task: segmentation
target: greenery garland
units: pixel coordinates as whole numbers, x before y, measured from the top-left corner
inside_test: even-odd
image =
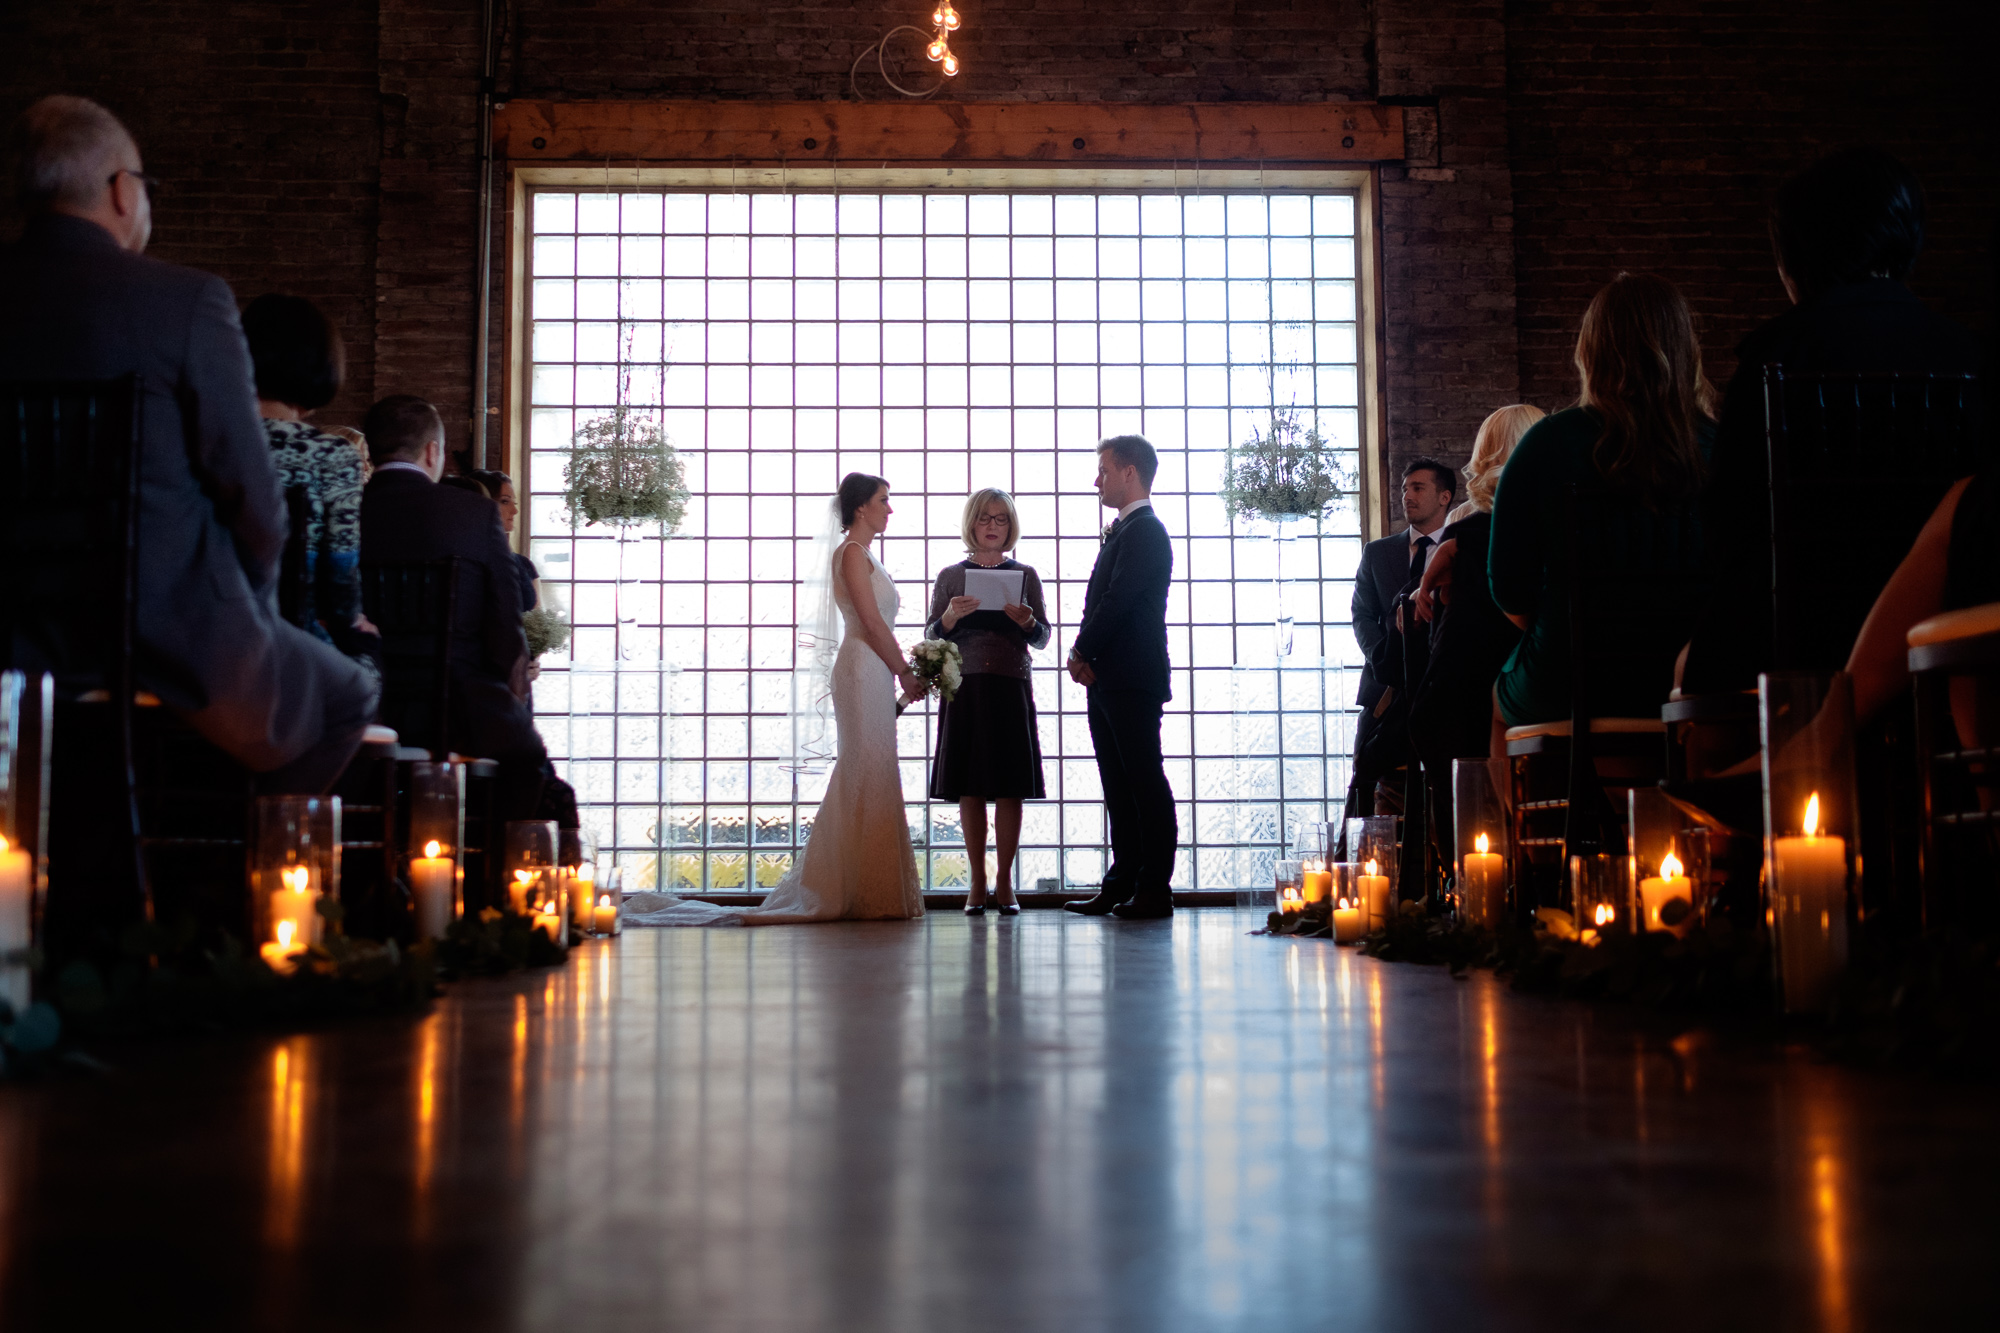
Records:
[[[1321,435],[1316,427],[1302,424],[1295,406],[1274,409],[1267,429],[1253,431],[1248,443],[1231,447],[1225,461],[1225,483],[1219,494],[1230,517],[1245,515],[1276,520],[1320,517],[1336,500],[1354,493],[1354,482],[1341,455]]]
[[[677,531],[684,519],[690,495],[685,482],[685,466],[657,422],[620,403],[609,414],[586,423],[574,433],[572,451],[564,467],[565,503],[570,527],[601,523],[619,527],[659,522],[669,532]]]

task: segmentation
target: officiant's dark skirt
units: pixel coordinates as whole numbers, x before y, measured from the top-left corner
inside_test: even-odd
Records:
[[[931,800],[954,801],[969,797],[989,800],[1006,798],[1041,799],[1045,797],[1036,715],[1028,680],[980,672],[964,676],[955,697],[941,709],[937,750],[929,790]]]

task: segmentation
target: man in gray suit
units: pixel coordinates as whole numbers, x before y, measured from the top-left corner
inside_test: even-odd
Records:
[[[20,197],[29,221],[22,240],[0,251],[0,380],[143,378],[137,627],[139,684],[187,720],[200,734],[262,777],[261,786],[273,792],[318,793],[331,786],[358,748],[375,708],[376,686],[354,661],[280,619],[275,591],[288,520],[257,406],[248,353],[231,290],[221,278],[142,257],[151,232],[150,188],[135,142],[111,113],[86,99],[57,96],[35,103],[19,123]]]
[[[1397,603],[1418,584],[1454,498],[1454,474],[1442,462],[1422,456],[1405,467],[1401,497],[1408,526],[1403,532],[1366,544],[1357,573],[1351,605],[1352,626],[1365,659],[1357,700],[1359,707],[1352,777],[1346,800],[1345,819],[1374,814],[1376,783],[1404,761],[1407,745],[1404,688],[1404,646],[1397,624]]]

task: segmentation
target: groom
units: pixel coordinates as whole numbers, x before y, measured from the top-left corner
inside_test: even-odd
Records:
[[[1113,860],[1094,899],[1065,904],[1067,910],[1093,916],[1110,913],[1129,920],[1172,916],[1170,887],[1178,835],[1174,797],[1164,772],[1161,748],[1162,706],[1171,697],[1165,629],[1165,604],[1173,561],[1168,536],[1150,504],[1150,486],[1158,469],[1155,451],[1144,437],[1126,434],[1101,441],[1096,485],[1103,505],[1119,514],[1105,537],[1087,587],[1082,620],[1066,665],[1073,680],[1087,688],[1088,718],[1110,824]]]

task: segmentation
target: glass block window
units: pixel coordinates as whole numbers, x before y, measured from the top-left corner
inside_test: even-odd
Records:
[[[1017,556],[1040,570],[1057,632],[1034,677],[1049,800],[1028,805],[1018,883],[1094,884],[1105,866],[1105,821],[1080,690],[1060,671],[1105,523],[1092,487],[1099,438],[1140,431],[1162,456],[1153,502],[1173,539],[1176,565],[1168,612],[1174,691],[1163,738],[1182,820],[1178,887],[1222,890],[1266,882],[1276,848],[1300,823],[1336,816],[1347,779],[1357,652],[1346,620],[1360,544],[1359,501],[1348,499],[1319,525],[1231,521],[1218,497],[1227,450],[1287,408],[1357,459],[1361,440],[1355,199],[1351,193],[745,193],[644,190],[598,193],[543,190],[529,196],[526,524],[544,591],[576,624],[568,651],[546,656],[535,696],[540,725],[601,841],[627,868],[627,885],[753,893],[775,884],[808,834],[824,784],[784,766],[800,562],[840,476],[859,469],[889,478],[896,514],[877,552],[901,589],[900,638],[918,639],[936,571],[962,557],[959,516],[970,489],[994,484],[1015,494],[1025,534]],[[693,500],[680,533],[568,526],[562,501],[564,455],[576,428],[623,402],[657,419],[685,459]],[[936,717],[929,705],[904,715],[900,735],[909,825],[927,887],[952,890],[969,882],[957,808],[923,801]]]

